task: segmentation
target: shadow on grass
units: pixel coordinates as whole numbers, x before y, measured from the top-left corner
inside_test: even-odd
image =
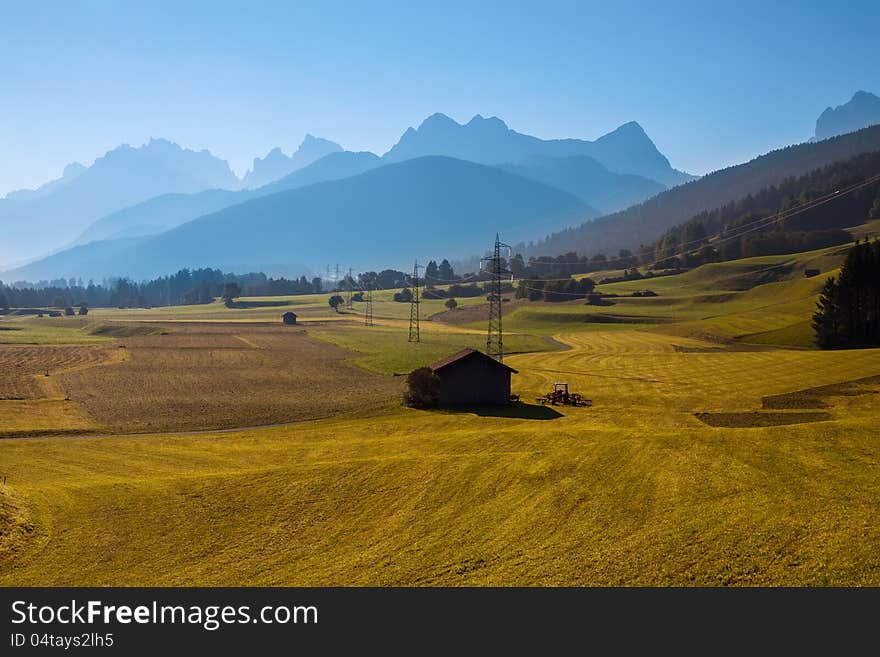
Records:
[[[498,417],[537,420],[551,420],[563,417],[563,415],[551,407],[535,404],[518,402],[509,405],[487,406],[468,406],[452,407],[445,409],[453,413],[469,413],[484,417]]]

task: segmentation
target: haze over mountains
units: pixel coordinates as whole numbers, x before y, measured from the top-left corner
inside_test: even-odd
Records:
[[[74,180],[80,175],[88,169],[79,162],[74,162],[67,165],[64,169],[61,177],[46,183],[34,190],[26,189],[16,190],[8,193],[4,199],[14,201],[26,201],[44,197],[48,195]]]
[[[64,177],[34,191],[16,192],[0,200],[0,224],[3,228],[4,239],[0,241],[0,262],[11,263],[28,259],[71,242],[87,224],[104,215],[167,192],[195,192],[210,188],[238,187],[239,181],[226,162],[215,157],[208,152],[185,149],[164,139],[154,139],[137,149],[127,145],[120,146],[99,158],[88,169],[77,165],[66,168]]]
[[[616,174],[609,171],[595,160],[587,156],[570,156],[565,157],[542,159],[531,159],[519,164],[507,164],[499,165],[502,169],[558,188],[577,196],[596,209],[598,213],[607,213],[636,204],[667,189],[662,183],[634,174]]]
[[[447,116],[439,113],[427,118],[417,129],[409,128],[394,147],[384,157],[387,161],[395,162],[426,155],[443,155],[490,165],[520,163],[528,160],[580,156],[590,156],[611,172],[642,175],[668,186],[679,184],[694,179],[691,175],[675,170],[637,123],[629,122],[593,142],[577,139],[545,140],[513,131],[499,118],[476,115],[466,124],[460,124]]]
[[[88,168],[75,167],[68,171],[70,180],[40,191],[43,205],[34,205],[40,199],[20,197],[0,217],[13,235],[0,252],[0,261],[12,264],[61,247],[83,245],[96,240],[128,239],[154,235],[206,214],[273,193],[363,173],[369,169],[424,156],[447,155],[476,162],[509,166],[519,181],[530,179],[575,195],[582,203],[581,221],[643,200],[668,186],[636,172],[652,171],[665,180],[681,181],[691,177],[674,170],[637,124],[629,124],[593,142],[574,139],[546,141],[510,130],[500,119],[476,117],[464,126],[443,115],[434,114],[415,129],[408,129],[401,139],[382,159],[374,154],[343,151],[337,143],[307,135],[298,151],[288,158],[279,148],[256,160],[253,169],[239,182],[225,163],[204,151],[198,155],[216,162],[221,175],[196,177],[192,180],[173,180],[154,164],[156,154],[168,152],[189,157],[192,152],[160,139],[139,148],[120,147]],[[107,174],[105,160],[113,160],[118,150],[137,154],[121,166],[152,181],[148,192]],[[28,278],[67,275],[58,268],[62,262],[71,267],[69,253],[60,258],[43,258],[11,272]],[[97,209],[68,197],[55,199],[64,189],[72,189],[80,179],[90,179],[89,195],[104,202]],[[42,239],[23,229],[20,218],[34,215],[49,218],[64,230],[43,232]],[[491,212],[482,217],[487,226],[504,219]],[[99,189],[103,180],[114,187],[114,194],[105,194]],[[50,206],[52,202],[65,203],[68,212],[58,213]],[[442,138],[443,130],[454,133],[447,143]],[[130,275],[135,269],[125,269],[117,275]],[[614,166],[614,172],[592,155]],[[309,218],[293,218],[292,226]],[[546,227],[537,222],[534,229],[544,231]],[[133,175],[126,170],[118,178]],[[365,224],[373,217],[362,216]]]
[[[170,229],[203,215],[258,197],[307,185],[356,175],[381,164],[381,159],[372,153],[340,151],[330,154],[263,187],[236,191],[219,189],[213,189],[193,194],[165,194],[108,215],[91,224],[77,239],[75,244],[85,244],[92,241],[148,236]]]
[[[339,144],[325,139],[315,137],[310,134],[306,134],[305,138],[297,150],[290,156],[286,156],[280,148],[273,149],[263,158],[254,159],[252,169],[245,174],[242,183],[245,188],[258,188],[281,178],[292,172],[302,168],[331,153],[344,150]]]
[[[139,279],[188,267],[218,267],[233,271],[259,271],[295,275],[318,270],[319,264],[343,254],[351,264],[366,267],[409,261],[413,254],[427,249],[445,253],[463,255],[485,240],[488,216],[514,238],[526,239],[537,226],[561,228],[589,214],[592,210],[574,195],[492,167],[441,156],[427,156],[376,168],[354,176],[267,195],[204,216],[153,237],[95,242],[48,257],[43,264],[67,271],[67,276],[109,276],[122,270]],[[18,271],[18,276],[34,270],[33,265]]]
[[[234,271],[261,269],[279,274],[317,273],[327,261],[340,259],[367,267],[403,266],[418,252],[463,259],[481,252],[486,238],[500,230],[507,241],[530,243],[525,254],[610,251],[638,246],[694,214],[757,191],[782,179],[880,145],[880,128],[785,149],[699,179],[674,169],[638,124],[631,122],[594,141],[575,139],[544,140],[511,130],[500,118],[476,116],[463,125],[442,114],[432,114],[416,128],[409,128],[384,156],[346,151],[334,142],[307,135],[293,156],[275,148],[239,181],[225,162],[205,151],[194,152],[162,139],[137,148],[118,147],[88,167],[76,163],[66,168],[64,176],[37,189],[14,192],[0,202],[0,222],[7,235],[0,247],[1,278],[8,281],[65,277],[152,276],[185,267],[209,266]],[[859,91],[848,104],[824,112],[817,122],[817,136],[873,121],[876,96]],[[64,246],[71,247],[12,269],[8,265]]]

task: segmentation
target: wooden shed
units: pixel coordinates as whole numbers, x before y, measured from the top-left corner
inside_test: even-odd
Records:
[[[297,322],[297,315],[292,312],[287,312],[282,315],[282,320],[285,325],[295,325]]]
[[[511,376],[516,370],[477,350],[468,348],[432,364],[431,369],[440,380],[439,403],[443,405],[497,405],[510,403],[511,385]]]

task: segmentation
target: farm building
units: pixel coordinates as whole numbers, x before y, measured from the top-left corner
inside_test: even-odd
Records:
[[[297,322],[297,315],[292,312],[287,312],[283,314],[282,319],[283,323],[287,325],[295,325]]]
[[[440,405],[487,405],[506,404],[510,402],[511,386],[511,374],[517,371],[479,351],[468,348],[435,363],[430,367],[440,381],[439,399]]]

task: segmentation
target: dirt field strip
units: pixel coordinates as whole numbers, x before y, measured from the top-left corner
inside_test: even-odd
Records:
[[[180,324],[168,334],[139,335],[124,339],[129,358],[97,370],[67,372],[60,378],[63,389],[112,434],[135,434],[289,424],[299,420],[320,418],[397,401],[402,393],[402,382],[389,377],[371,374],[346,362],[357,354],[308,336],[304,329],[277,324],[207,322]]]
[[[0,438],[16,437],[54,433],[82,433],[88,431],[97,431],[101,428],[82,406],[70,400],[61,380],[65,374],[81,372],[125,361],[128,356],[126,350],[110,346],[80,345],[53,345],[31,346],[0,345],[0,369],[4,374],[0,379]]]

